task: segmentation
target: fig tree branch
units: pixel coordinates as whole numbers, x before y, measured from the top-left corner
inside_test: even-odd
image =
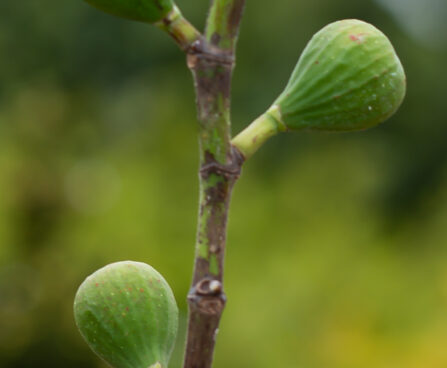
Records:
[[[188,52],[188,66],[191,70],[194,78],[199,125],[200,163],[199,178],[200,182],[199,213],[193,280],[188,297],[189,310],[187,339],[184,368],[211,368],[216,336],[226,299],[223,287],[224,261],[228,212],[232,189],[239,176],[243,158],[231,143],[230,103],[231,81],[234,64],[234,51],[244,4],[244,0],[215,0],[211,5],[204,37],[197,40]]]

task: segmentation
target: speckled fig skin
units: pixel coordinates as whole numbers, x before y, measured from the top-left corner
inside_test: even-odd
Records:
[[[168,284],[157,271],[147,264],[129,261],[125,261],[108,265],[89,276],[78,289],[74,304],[74,312],[76,323],[82,335],[94,352],[115,368],[166,368],[174,345],[178,327],[178,310],[174,296]]]
[[[172,0],[84,0],[88,3],[98,9],[110,14],[129,19],[150,23],[154,23],[161,20],[174,8],[174,4]]]
[[[306,47],[284,91],[272,105],[279,110],[280,120],[291,130],[304,129],[330,131],[344,131],[361,130],[377,125],[392,115],[400,105],[404,97],[406,88],[406,79],[402,65],[387,37],[374,26],[359,20],[350,19],[331,23],[315,34]]]

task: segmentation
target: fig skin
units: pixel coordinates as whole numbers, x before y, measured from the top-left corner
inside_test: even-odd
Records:
[[[166,368],[175,342],[178,326],[178,308],[173,294],[168,284],[160,274],[150,266],[141,262],[124,261],[108,265],[95,272],[82,283],[77,292],[74,304],[74,312],[76,324],[91,349],[114,368],[144,368],[153,367]]]
[[[161,20],[176,6],[172,0],[84,0],[94,7],[107,13],[124,18],[149,23],[154,23]]]
[[[383,33],[373,26],[360,20],[350,19],[331,23],[315,34],[304,50],[284,91],[275,102],[272,108],[279,109],[280,121],[286,125],[289,130],[300,130],[345,131],[362,130],[376,125],[384,121],[396,111],[402,102],[406,92],[406,77],[401,63],[391,43]]]

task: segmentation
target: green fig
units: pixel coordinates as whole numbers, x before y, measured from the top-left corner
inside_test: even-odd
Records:
[[[406,80],[403,68],[390,41],[383,33],[373,26],[360,20],[349,19],[331,23],[315,34],[303,52],[284,91],[274,103],[272,111],[289,130],[307,129],[329,131],[344,131],[361,130],[377,125],[392,115],[400,105],[404,97],[406,88]]]
[[[280,132],[291,130],[348,131],[361,130],[372,127],[384,121],[396,111],[402,102],[406,91],[406,77],[400,61],[387,37],[374,26],[359,20],[348,19],[331,23],[314,35],[303,52],[285,89],[268,110],[254,121],[231,141],[245,159],[249,158],[271,137]]]
[[[171,0],[84,0],[91,5],[107,13],[125,18],[150,23],[154,23],[163,19],[174,7],[174,2]]]
[[[178,310],[174,296],[168,284],[158,272],[147,264],[129,261],[125,261],[108,265],[97,271],[87,278],[78,289],[75,299],[74,308],[75,321],[82,335],[94,352],[115,368],[166,368],[175,342],[178,326]]]

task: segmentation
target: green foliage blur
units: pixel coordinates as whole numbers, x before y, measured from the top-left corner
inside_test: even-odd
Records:
[[[233,118],[235,134],[266,109],[282,90],[305,44],[315,32],[331,21],[355,17],[372,23],[390,37],[408,74],[408,95],[399,112],[382,126],[365,132],[342,134],[299,133],[277,136],[247,163],[233,197],[229,228],[225,286],[229,299],[218,337],[215,367],[377,368],[447,368],[447,88],[447,34],[445,1],[318,0],[314,1],[248,1],[241,31],[234,82]],[[115,18],[99,12],[79,0],[0,1],[0,368],[57,367],[106,367],[86,346],[74,325],[72,302],[77,288],[86,276],[108,263],[126,259],[148,262],[164,275],[174,290],[182,315],[181,331],[171,367],[180,367],[183,350],[187,294],[191,278],[196,224],[198,151],[193,88],[183,55],[167,36],[149,26]],[[177,0],[182,11],[198,27],[203,27],[208,0]]]

